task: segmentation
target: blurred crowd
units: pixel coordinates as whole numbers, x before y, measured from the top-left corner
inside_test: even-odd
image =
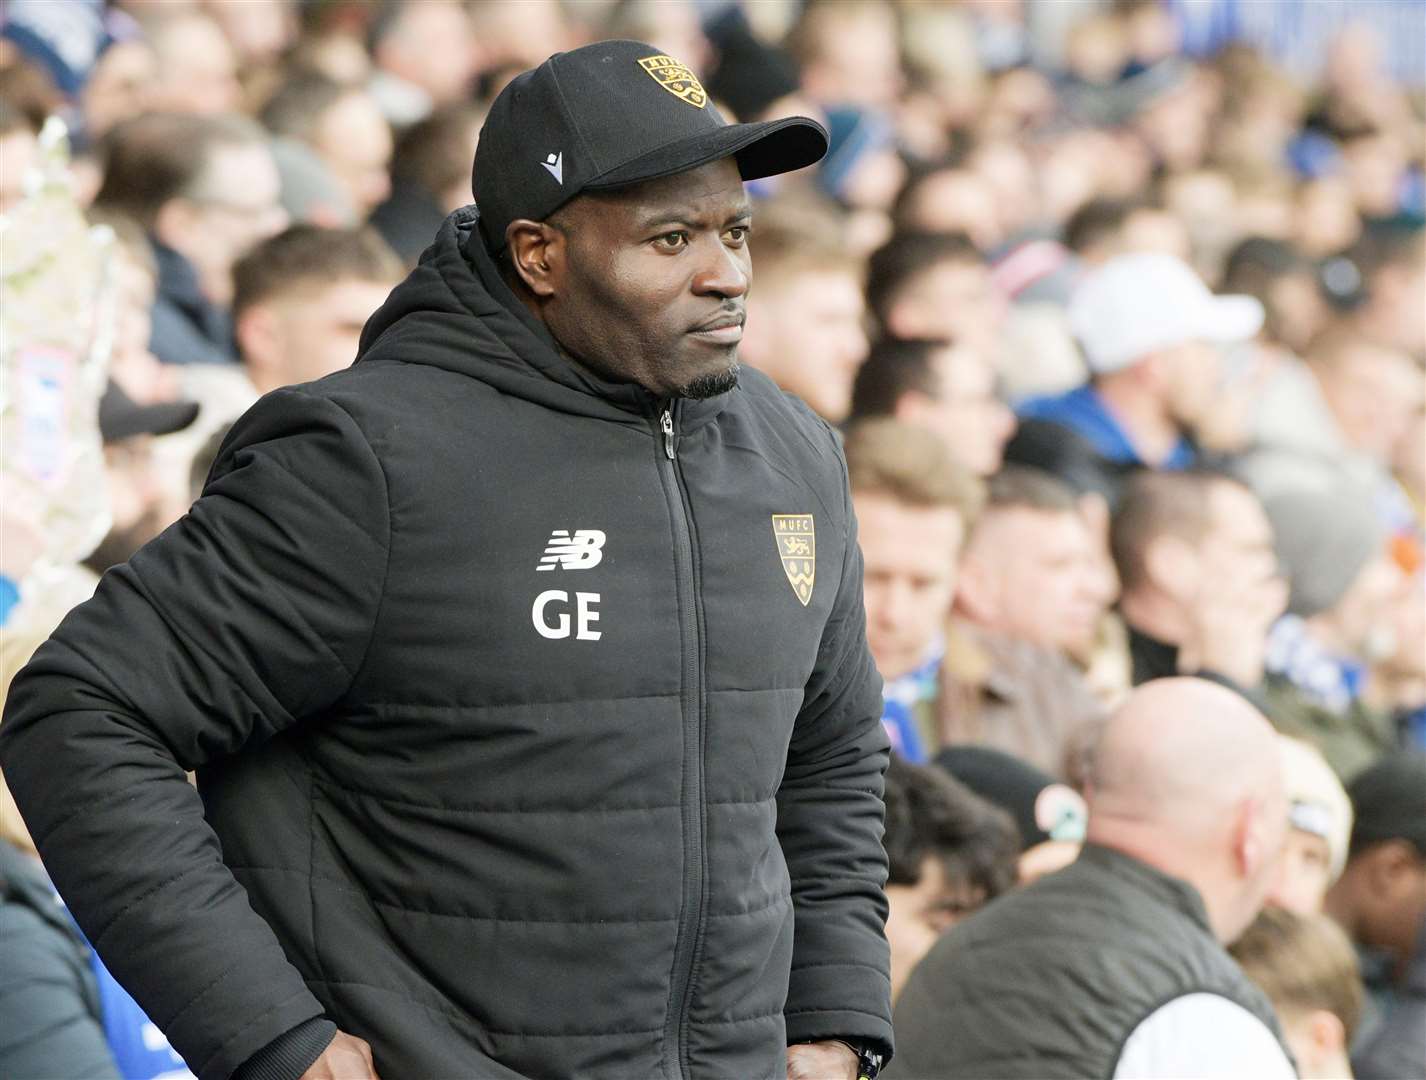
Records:
[[[740,356],[843,430],[863,551],[869,646],[886,681],[883,721],[896,751],[887,796],[894,990],[948,927],[1077,856],[1097,732],[1134,686],[1170,675],[1198,675],[1240,694],[1280,731],[1292,826],[1269,907],[1235,947],[1244,969],[1272,998],[1304,1075],[1386,1077],[1404,1060],[1426,1071],[1426,1048],[1387,1044],[1392,1009],[1426,1009],[1426,793],[1380,772],[1418,778],[1426,740],[1426,78],[1389,76],[1380,35],[1347,22],[1309,82],[1241,42],[1190,58],[1174,8],[1152,0],[1065,3],[1053,64],[1034,48],[1032,0],[759,0],[110,0],[9,0],[0,23],[0,213],[20,221],[48,166],[45,120],[63,119],[71,147],[59,178],[89,222],[111,234],[106,386],[92,413],[104,459],[89,488],[64,494],[101,522],[102,541],[78,560],[48,550],[47,512],[14,440],[1,470],[0,648],[5,684],[73,603],[191,505],[228,425],[263,393],[348,366],[365,323],[452,211],[470,202],[470,168],[485,106],[510,77],[558,51],[606,37],[646,40],[692,67],[729,120],[815,116],[832,135],[828,157],[803,173],[755,182],[754,281]],[[91,1075],[155,1076],[176,1068],[158,1036],[126,1042],[117,984],[68,1020],[98,1022]],[[27,433],[23,340],[5,334],[6,424]],[[0,840],[32,852],[16,814],[0,805]],[[3,235],[6,287],[24,261],[19,229]],[[16,970],[0,962],[0,1010],[24,1010],[6,990]],[[5,1015],[0,1055],[24,1033]]]

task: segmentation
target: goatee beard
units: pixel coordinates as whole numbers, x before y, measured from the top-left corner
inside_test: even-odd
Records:
[[[706,399],[730,392],[738,385],[740,365],[736,360],[725,371],[697,376],[679,389],[678,394],[682,397],[698,400]]]

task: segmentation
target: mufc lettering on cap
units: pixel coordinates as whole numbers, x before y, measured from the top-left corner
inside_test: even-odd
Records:
[[[698,108],[703,108],[708,100],[706,92],[696,77],[689,68],[669,56],[663,54],[641,58],[637,63],[663,88],[680,99]]]

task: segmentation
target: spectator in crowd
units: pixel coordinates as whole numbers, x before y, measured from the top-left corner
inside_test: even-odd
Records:
[[[1289,826],[1279,874],[1266,903],[1308,916],[1322,911],[1325,895],[1345,866],[1352,821],[1351,804],[1341,783],[1321,753],[1310,743],[1288,735],[1279,735],[1285,788],[1289,804]]]
[[[1112,524],[1111,547],[1122,588],[1120,610],[1129,629],[1134,684],[1177,674],[1197,674],[1248,692],[1258,691],[1263,680],[1268,631],[1287,605],[1288,589],[1278,574],[1272,526],[1253,493],[1240,482],[1213,473],[1142,473],[1131,478]]]
[[[1426,1075],[1426,752],[1410,751],[1383,757],[1348,785],[1355,817],[1346,869],[1327,895],[1326,908],[1362,950],[1363,974],[1371,1004],[1368,1017],[1351,1054],[1356,1080],[1398,1080],[1402,1077]]]
[[[1008,816],[938,768],[911,764],[896,757],[888,769],[886,784],[886,821],[884,841],[889,861],[887,935],[891,950],[892,997],[894,1002],[911,971],[939,937],[959,921],[1011,888],[1015,881],[1018,834]]]
[[[311,148],[341,186],[362,221],[390,194],[389,168],[392,155],[392,139],[389,124],[366,91],[356,87],[345,87],[321,74],[305,73],[293,77],[276,91],[263,110],[262,121],[272,134],[297,139]]]
[[[1349,1080],[1353,1077],[1347,1051],[1359,1025],[1363,1007],[1363,988],[1356,957],[1343,931],[1327,916],[1267,907],[1229,949],[1247,977],[1269,997],[1302,1080]]]
[[[990,360],[970,347],[943,341],[884,338],[876,344],[857,372],[852,395],[851,420],[885,415],[930,429],[944,440],[953,457],[962,467],[985,479],[1000,467],[1004,445],[1014,429],[1014,415],[996,394],[996,374]]]
[[[1073,862],[1082,850],[1088,814],[1084,798],[1078,791],[1013,755],[982,745],[959,745],[946,748],[936,757],[936,764],[975,793],[1010,814],[1016,823],[1019,841],[1016,873],[1019,884],[1028,884]],[[1087,751],[1093,740],[1087,737],[1081,749]]]
[[[147,95],[146,105],[153,111],[190,114],[200,117],[215,117],[236,112],[241,106],[241,88],[237,74],[237,61],[231,44],[218,23],[198,9],[177,7],[170,12],[157,5],[147,12],[145,32],[155,60],[154,78]]]
[[[891,107],[905,81],[899,58],[898,30],[895,13],[885,5],[865,0],[818,0],[805,6],[789,37],[789,47],[799,67],[802,91],[822,109],[839,106]]]
[[[1426,399],[1421,367],[1403,349],[1376,342],[1347,325],[1323,335],[1310,346],[1306,358],[1340,436],[1335,446],[1325,447],[1329,452],[1347,450],[1362,454],[1384,473],[1391,468],[1394,451]]]
[[[104,538],[84,562],[97,575],[126,560],[170,523],[164,515],[163,480],[155,466],[152,443],[154,437],[181,430],[194,421],[200,406],[188,401],[141,404],[136,403],[112,380],[99,404],[99,425],[104,447],[105,478],[108,491],[111,524]]]
[[[1007,238],[998,219],[996,192],[989,181],[966,162],[951,160],[914,172],[901,190],[893,210],[893,222],[898,232],[966,236],[981,253],[987,254],[999,248]]]
[[[233,359],[231,333],[232,266],[255,244],[285,227],[285,215],[278,203],[279,178],[262,130],[250,121],[236,116],[194,116],[150,114],[122,124],[113,134],[106,158],[104,182],[95,199],[96,208],[130,216],[149,232],[159,264],[158,291],[153,313],[152,352],[164,363],[228,362]]]
[[[885,419],[859,423],[848,432],[846,444],[850,481],[864,563],[864,586],[868,644],[883,679],[884,723],[895,750],[911,763],[924,763],[943,743],[939,711],[946,622],[951,610],[959,551],[984,499],[981,483],[952,460],[939,437],[924,429]]]
[[[1091,445],[1100,458],[1112,464],[1174,470],[1195,465],[1200,454],[1194,440],[1206,438],[1211,423],[1218,443],[1231,442],[1238,432],[1218,434],[1219,427],[1232,425],[1242,404],[1235,395],[1219,346],[1251,340],[1262,324],[1263,310],[1255,298],[1235,296],[1214,297],[1190,267],[1166,255],[1121,255],[1086,277],[1076,290],[1069,308],[1069,320],[1092,371],[1092,382],[1058,397],[1032,399],[1020,405],[1020,417],[1057,424]]]
[[[296,225],[256,246],[234,269],[234,306],[235,337],[244,369],[258,395],[277,388],[312,381],[349,366],[356,357],[362,328],[402,276],[402,266],[388,246],[371,229],[338,230]]]
[[[392,190],[388,198],[372,212],[370,223],[405,262],[412,265],[423,250],[429,246],[444,218],[470,201],[470,166],[484,113],[474,105],[461,103],[442,107],[404,132],[396,144],[391,167]]]
[[[835,244],[771,226],[760,231],[752,243],[757,264],[757,288],[751,291],[740,358],[772,378],[782,389],[803,399],[816,413],[834,424],[846,419],[850,406],[854,376],[867,353],[867,340],[862,325],[865,309],[860,282],[862,269],[851,256]]]
[[[1265,314],[1262,336],[1266,341],[1296,356],[1302,356],[1310,344],[1325,328],[1331,315],[1315,264],[1288,242],[1251,236],[1236,245],[1227,257],[1222,284],[1223,291],[1254,296],[1263,306]]]
[[[971,529],[960,561],[954,604],[955,619],[946,644],[941,722],[944,741],[954,744],[973,743],[1002,749],[1058,778],[1068,774],[1067,755],[1078,733],[1102,712],[1071,656],[1089,655],[1114,590],[1107,556],[1083,517],[1074,495],[1047,473],[1009,465],[989,481],[987,503]]]
[[[1371,666],[1393,655],[1392,613],[1404,598],[1405,578],[1393,557],[1371,493],[1353,476],[1329,464],[1262,453],[1244,460],[1237,469],[1254,487],[1271,522],[1277,559],[1290,585],[1287,614],[1273,625],[1264,655],[1270,714],[1280,730],[1306,738],[1318,746],[1341,777],[1349,778],[1398,741],[1388,709],[1375,706],[1366,693]]]
[[[1225,948],[1254,920],[1276,871],[1287,822],[1279,755],[1271,728],[1239,695],[1200,680],[1173,679],[1141,686],[1110,719],[1094,753],[1088,797],[1089,819],[1085,848],[1073,865],[997,901],[943,938],[911,976],[896,1007],[898,1047],[887,1076],[1134,1077],[1158,1075],[1292,1077],[1294,1073],[1269,1003],[1230,959]]]
[[[905,234],[895,237],[871,256],[867,268],[866,303],[883,335],[894,338],[951,341],[981,350],[981,356],[996,356],[996,335],[1003,321],[1004,303],[993,290],[991,274],[981,253],[963,236],[930,234]]]
[[[419,3],[387,4],[380,9],[369,31],[369,50],[376,67],[368,87],[389,122],[399,131],[422,119],[435,108],[466,99],[477,71],[478,51],[469,14],[457,0],[423,0]]]

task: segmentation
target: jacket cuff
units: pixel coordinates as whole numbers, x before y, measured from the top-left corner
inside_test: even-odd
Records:
[[[895,1054],[891,1025],[880,1017],[854,1010],[819,1010],[814,1012],[785,1014],[786,1028],[786,1040],[788,1044],[822,1041],[842,1041],[855,1046],[863,1046],[882,1054],[885,1063]]]
[[[286,1032],[250,1057],[234,1074],[232,1080],[297,1080],[317,1059],[333,1040],[337,1031],[335,1023],[323,1017],[315,1017],[304,1022]]]

